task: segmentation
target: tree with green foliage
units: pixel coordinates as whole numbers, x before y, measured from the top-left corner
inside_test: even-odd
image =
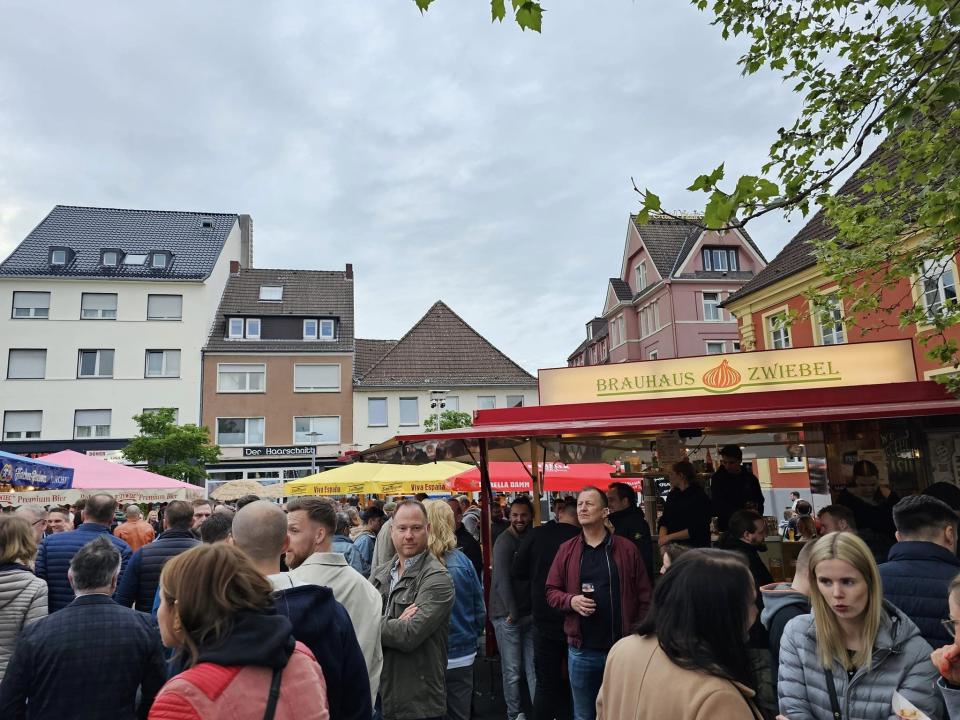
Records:
[[[543,11],[541,3],[533,0],[510,0],[515,21],[522,30],[529,29],[539,33],[541,31]],[[506,0],[490,0],[492,21],[502,22],[505,18],[507,11]],[[425,12],[435,0],[413,0],[421,12]]]
[[[439,416],[439,430],[445,430],[472,426],[472,416],[468,413],[449,410],[444,410]],[[433,431],[437,430],[438,415],[435,413],[427,417],[424,422],[424,429],[427,431]]]
[[[134,463],[146,463],[148,471],[199,485],[207,476],[205,465],[217,461],[220,451],[219,446],[209,444],[209,433],[208,428],[192,424],[176,425],[174,408],[163,408],[152,412],[145,412],[133,417],[139,427],[139,432],[122,451],[125,458]]]

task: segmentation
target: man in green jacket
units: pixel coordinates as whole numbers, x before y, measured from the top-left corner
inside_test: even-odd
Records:
[[[446,715],[445,673],[447,664],[448,625],[454,600],[454,585],[446,569],[428,549],[429,524],[424,506],[418,501],[406,501],[398,505],[392,521],[391,536],[397,554],[392,563],[386,563],[375,570],[371,580],[384,599],[384,613],[381,619],[381,639],[383,651],[383,668],[379,684],[384,720],[423,720]]]

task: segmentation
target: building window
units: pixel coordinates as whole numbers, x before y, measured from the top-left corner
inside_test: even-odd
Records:
[[[954,275],[952,260],[926,260],[923,264],[923,301],[927,314],[930,319],[954,307],[957,300],[956,279]]]
[[[399,400],[400,420],[400,426],[415,426],[419,425],[419,417],[418,398],[405,398],[401,397]]]
[[[265,422],[263,417],[253,417],[249,418],[217,418],[217,444],[223,446],[261,445],[264,441],[264,426]]]
[[[97,438],[106,438],[110,436],[111,432],[111,410],[75,410],[74,439]]]
[[[180,373],[180,368],[181,350],[146,350],[145,377],[179,377]]]
[[[657,349],[653,349],[648,351],[648,360],[657,360],[658,358],[658,351]]]
[[[218,364],[218,375],[217,390],[221,393],[260,393],[265,391],[266,364]]]
[[[524,405],[524,395],[506,395],[506,407],[510,408],[523,407]]]
[[[723,317],[719,306],[720,302],[720,294],[716,292],[703,292],[703,312],[704,320],[709,321],[721,321]]]
[[[117,316],[117,294],[109,293],[83,293],[81,303],[81,318],[93,320],[115,320]]]
[[[114,356],[114,349],[98,349],[94,350],[79,350],[78,378],[109,378],[113,377]]]
[[[741,348],[741,344],[739,340],[734,340],[732,343],[733,352],[740,352]]]
[[[46,349],[10,349],[8,356],[7,379],[43,379],[45,375]]]
[[[647,287],[646,272],[646,263],[642,261],[635,268],[635,274],[637,290],[638,293],[643,291]]]
[[[16,319],[28,318],[39,319],[47,319],[49,316],[50,292],[28,292],[20,291],[13,293],[13,300],[12,317]]]
[[[294,417],[294,444],[318,445],[327,444],[340,444],[340,418],[335,416],[331,417],[316,417]]]
[[[261,286],[259,292],[259,300],[263,301],[280,302],[283,298],[283,286]]]
[[[153,268],[162,269],[167,267],[169,259],[167,252],[155,252],[151,254],[151,265]]]
[[[447,396],[444,398],[445,406],[443,409],[448,411],[459,412],[460,408],[459,401],[459,396]]]
[[[123,256],[123,264],[126,265],[136,266],[145,265],[148,257],[146,253],[129,253]]]
[[[303,340],[316,340],[318,336],[318,321],[315,319],[305,319],[303,322]]]
[[[37,411],[8,411],[4,413],[3,436],[4,440],[41,439],[42,411]]]
[[[116,250],[103,250],[101,256],[101,265],[105,267],[118,267],[120,260],[120,253]]]
[[[147,320],[178,320],[182,319],[182,295],[168,295],[153,294],[148,295],[147,312]]]
[[[248,339],[259,339],[260,337],[261,322],[259,318],[246,318],[246,330],[245,337]]]
[[[626,343],[625,326],[625,322],[624,317],[621,313],[616,319],[618,335],[621,343]]]
[[[179,412],[178,408],[144,408],[143,411],[144,414],[149,413],[155,413],[161,410],[166,409],[173,409],[173,424],[179,424]]]
[[[785,313],[781,312],[770,316],[767,319],[770,342],[771,349],[787,349],[791,347],[791,341],[789,328],[786,323],[787,319]]]
[[[387,426],[388,422],[387,417],[387,398],[377,397],[372,397],[368,399],[368,426],[373,427],[378,427]]]
[[[341,368],[339,364],[294,364],[294,391],[299,392],[339,392]]]
[[[65,266],[67,263],[68,252],[64,249],[53,249],[50,254],[50,264],[57,266]]]
[[[619,337],[617,331],[617,326],[616,319],[615,319],[609,323],[609,332],[611,337],[612,347],[616,347],[620,344]],[[581,362],[584,358],[585,352],[580,358]]]
[[[725,342],[721,341],[706,341],[706,354],[710,355],[719,354],[725,354]]]
[[[244,322],[243,318],[229,318],[228,323],[228,338],[233,339],[242,339],[244,334]]]
[[[496,396],[478,396],[478,401],[477,406],[479,410],[495,409],[496,405]]]
[[[842,306],[839,300],[834,294],[827,299],[827,304],[818,309],[818,321],[820,337],[823,345],[833,345],[845,343],[845,331],[842,312]]]
[[[333,319],[322,319],[319,328],[320,332],[319,335],[321,340],[333,340],[335,336],[335,324]]]
[[[739,268],[737,250],[732,248],[704,248],[702,253],[704,270],[718,272],[737,271]]]

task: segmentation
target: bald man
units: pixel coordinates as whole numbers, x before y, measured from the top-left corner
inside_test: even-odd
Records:
[[[113,534],[127,543],[133,552],[152,542],[157,535],[151,524],[144,520],[139,506],[135,504],[129,504],[125,510],[126,521],[116,527]]]
[[[331,589],[298,581],[280,569],[280,557],[290,547],[287,532],[287,517],[279,505],[262,500],[247,504],[236,513],[233,521],[231,541],[251,558],[257,570],[269,580],[275,589],[274,602],[277,612],[288,617],[292,624],[294,638],[310,648],[321,667],[326,681],[330,720],[371,720],[372,702],[366,664],[347,610],[334,597]]]

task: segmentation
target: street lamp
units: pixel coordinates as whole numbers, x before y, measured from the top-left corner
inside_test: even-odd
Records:
[[[305,434],[305,436],[311,439],[311,476],[317,472],[316,463],[316,450],[317,438],[322,437],[324,433],[312,431]]]
[[[441,416],[446,404],[445,399],[450,390],[431,390],[430,393],[431,400],[430,405],[431,409],[435,411],[436,419],[436,431],[440,432],[441,426]]]

